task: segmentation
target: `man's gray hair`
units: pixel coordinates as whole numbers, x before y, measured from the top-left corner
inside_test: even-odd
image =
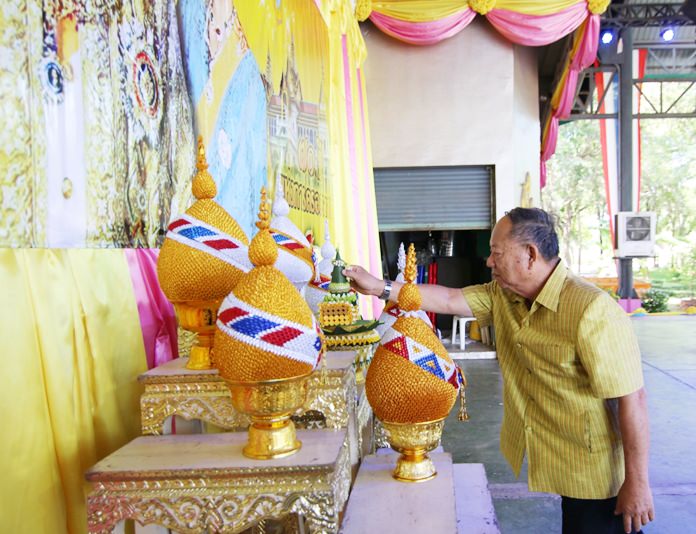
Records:
[[[505,214],[510,218],[512,225],[510,236],[519,242],[523,243],[534,244],[538,249],[545,260],[549,261],[558,257],[559,251],[558,238],[554,226],[554,219],[550,214],[543,210],[538,208],[526,208],[516,207]]]

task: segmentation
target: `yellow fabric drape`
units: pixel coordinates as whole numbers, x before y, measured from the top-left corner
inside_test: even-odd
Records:
[[[359,86],[356,71],[366,59],[366,47],[349,3],[345,2],[329,14],[329,57],[330,87],[327,113],[330,131],[331,156],[330,161],[333,193],[332,200],[333,215],[332,228],[332,241],[339,248],[341,255],[347,262],[369,266],[380,265],[373,178],[370,157],[369,137],[365,139],[366,152],[363,147],[360,89],[365,100],[364,85]],[[361,311],[364,317],[372,317],[372,299],[362,298]],[[347,88],[345,80],[343,42],[344,36],[347,50],[349,84]],[[347,117],[347,89],[351,93],[352,115]],[[355,159],[351,162],[350,147],[352,143]],[[352,130],[353,139],[348,138]],[[367,171],[365,165],[366,158],[368,162]],[[354,173],[350,173],[352,164]]]
[[[4,532],[51,533],[84,533],[86,528],[84,472],[97,461],[139,434],[139,387],[136,376],[147,368],[137,309],[125,257],[121,249],[87,250],[34,249],[30,250],[0,249],[0,282],[3,298],[0,326],[6,349],[2,359],[3,386],[1,395],[3,420],[0,497],[0,523]]]
[[[504,9],[528,15],[547,15],[557,13],[566,9],[574,5],[586,1],[584,0],[497,0],[495,6],[498,9]]]
[[[462,11],[470,6],[466,0],[386,0],[371,2],[372,10],[387,16],[410,22],[422,22],[438,20]],[[497,0],[493,7],[497,9],[504,9],[528,15],[545,15],[557,13],[584,0]]]
[[[372,1],[372,10],[387,16],[410,22],[422,22],[438,20],[452,15],[468,8],[468,2],[465,0],[393,0],[389,1]]]

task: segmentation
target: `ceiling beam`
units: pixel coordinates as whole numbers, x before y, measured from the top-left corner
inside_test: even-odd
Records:
[[[628,4],[612,4],[608,6],[606,11],[602,16],[602,27],[611,28],[636,27],[650,27],[667,25],[676,26],[684,26],[695,25],[696,23],[682,12],[683,3]]]

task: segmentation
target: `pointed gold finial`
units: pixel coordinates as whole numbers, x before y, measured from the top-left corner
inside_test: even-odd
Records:
[[[209,166],[207,162],[205,149],[202,136],[199,135],[197,142],[197,160],[196,167],[198,171],[203,171],[207,170]]]
[[[258,215],[259,220],[255,223],[257,228],[260,230],[264,230],[270,227],[270,211],[269,204],[267,200],[267,193],[264,185],[261,190],[261,198],[259,210]]]
[[[213,199],[217,193],[217,188],[214,180],[212,176],[208,171],[208,165],[204,146],[202,136],[198,137],[197,161],[196,165],[197,171],[192,183],[192,191],[195,198],[200,199]]]
[[[416,263],[416,259],[415,248],[412,242],[409,246],[406,257],[406,265],[404,271],[404,276],[407,283],[413,283],[416,278],[417,272]]]
[[[404,275],[406,282],[399,292],[398,301],[398,305],[401,310],[408,311],[414,311],[419,310],[422,300],[419,290],[415,282],[417,270],[416,265],[416,255],[414,245],[410,243],[406,257],[406,266],[404,270]]]
[[[266,188],[262,186],[261,193],[261,200],[256,225],[259,230],[252,240],[249,247],[249,258],[255,266],[273,266],[278,256],[278,249],[277,245],[269,231],[270,221],[270,206],[267,200]]]

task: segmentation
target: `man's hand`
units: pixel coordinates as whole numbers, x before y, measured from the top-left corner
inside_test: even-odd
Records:
[[[623,515],[624,531],[628,533],[640,531],[642,527],[654,519],[654,510],[652,494],[647,482],[633,482],[627,479],[622,486],[618,494],[615,515]]]
[[[350,265],[343,270],[343,274],[350,279],[351,287],[362,294],[376,296],[380,296],[383,290],[384,290],[385,282],[373,276],[362,267],[355,265]]]

